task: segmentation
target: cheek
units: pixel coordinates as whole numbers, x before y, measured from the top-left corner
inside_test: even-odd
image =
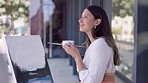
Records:
[[[93,26],[94,28],[94,23],[91,21],[89,21],[85,23],[86,26],[88,30],[92,30]]]
[[[80,31],[85,32],[91,31],[93,27],[91,23],[86,23],[85,26],[81,27],[80,26]]]
[[[90,19],[88,20],[84,20],[83,22],[84,26],[80,27],[80,31],[84,32],[91,31],[94,26],[94,21]]]

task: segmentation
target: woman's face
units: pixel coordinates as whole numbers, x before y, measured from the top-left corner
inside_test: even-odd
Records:
[[[85,9],[82,14],[82,16],[79,20],[79,23],[80,31],[85,32],[90,32],[93,28],[95,25],[95,21],[96,21],[94,17],[88,9]]]

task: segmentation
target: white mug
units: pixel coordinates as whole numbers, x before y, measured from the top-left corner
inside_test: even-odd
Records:
[[[63,40],[62,43],[62,45],[69,44],[70,44],[74,45],[74,41],[72,40]]]

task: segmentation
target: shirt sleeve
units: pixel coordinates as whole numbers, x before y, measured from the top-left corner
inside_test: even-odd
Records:
[[[108,63],[110,59],[110,53],[109,55],[110,47],[105,43],[107,42],[102,42],[98,44],[97,42],[97,46],[95,43],[93,46],[90,53],[91,58],[89,67],[87,70],[80,71],[79,73],[79,77],[82,83],[101,83],[101,82],[103,79]]]

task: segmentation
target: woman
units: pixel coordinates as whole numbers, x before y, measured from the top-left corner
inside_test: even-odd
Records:
[[[87,34],[88,38],[85,43],[88,47],[86,51],[84,56],[85,56],[83,60],[82,61],[81,56],[78,50],[75,46],[71,44],[67,44],[63,45],[64,50],[73,57],[76,63],[78,69],[79,77],[81,81],[81,83],[115,83],[115,67],[117,64],[118,66],[120,61],[119,58],[118,50],[117,48],[111,32],[111,28],[106,14],[104,10],[100,7],[93,5],[88,7],[83,11],[82,16],[79,20],[80,27],[80,31],[83,32],[85,32]]]

